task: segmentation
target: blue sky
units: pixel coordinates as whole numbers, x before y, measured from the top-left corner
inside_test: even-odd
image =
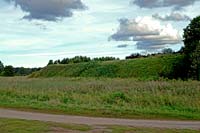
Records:
[[[50,59],[61,59],[67,57],[73,57],[77,55],[89,56],[89,57],[112,56],[123,58],[133,53],[139,52],[146,53],[159,51],[165,47],[177,50],[183,45],[181,40],[182,40],[183,29],[189,24],[189,20],[199,15],[200,9],[200,0],[134,0],[43,0],[41,3],[41,0],[0,0],[0,24],[1,28],[0,33],[0,60],[6,65],[12,65],[18,67],[22,66],[27,67],[40,67],[45,66]]]

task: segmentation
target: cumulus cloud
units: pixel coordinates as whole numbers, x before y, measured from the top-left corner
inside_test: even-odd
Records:
[[[197,1],[200,1],[198,0],[134,0],[133,3],[142,8],[150,8],[165,7],[171,7],[171,6],[177,9],[179,9],[183,7],[188,6],[193,4]]]
[[[70,17],[73,15],[73,11],[71,10],[76,10],[76,9],[80,10],[85,9],[85,7],[81,0],[6,0],[4,1],[10,2],[14,2],[15,4],[15,6],[19,6],[23,11],[28,13],[28,15],[26,15],[22,18],[31,20],[33,19],[37,19],[51,21],[55,21],[59,19],[61,19],[65,17]]]
[[[172,13],[168,15],[162,16],[158,14],[156,14],[152,15],[153,18],[163,21],[189,21],[192,19],[188,16],[177,12],[172,12]]]
[[[126,19],[122,19],[118,22],[120,22],[120,25],[118,31],[109,38],[110,40],[121,41],[135,41],[138,49],[143,49],[147,50],[158,49],[164,48],[165,46],[171,44],[169,45],[177,44],[181,42],[181,37],[179,33],[176,29],[173,28],[171,24],[163,25],[160,24],[160,22],[150,17],[138,17],[138,18],[131,20]]]

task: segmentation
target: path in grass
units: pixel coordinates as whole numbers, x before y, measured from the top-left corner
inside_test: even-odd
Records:
[[[171,121],[147,120],[137,120],[125,119],[105,118],[83,117],[81,116],[57,115],[47,114],[39,113],[35,113],[29,112],[19,111],[4,109],[0,109],[0,118],[13,118],[17,119],[34,120],[44,121],[61,123],[72,124],[84,124],[93,126],[96,125],[108,125],[106,126],[113,125],[128,126],[141,127],[160,128],[169,128],[174,129],[172,128],[181,129],[200,129],[200,121]]]

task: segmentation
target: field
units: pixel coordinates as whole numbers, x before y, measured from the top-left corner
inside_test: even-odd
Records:
[[[99,127],[101,126],[94,127],[90,127],[86,125],[71,125],[56,123],[45,122],[33,121],[22,120],[12,119],[4,119],[0,118],[0,131],[3,133],[46,133],[65,132],[77,132],[75,133],[83,132],[87,133],[98,132],[124,133],[128,132],[133,133],[140,133],[144,132],[153,133],[196,133],[200,132],[196,130],[192,130],[174,129],[164,129],[148,128],[144,128],[140,127],[140,128],[131,127],[115,126],[105,126]]]
[[[142,81],[133,79],[107,78],[38,78],[16,77],[11,78],[0,78],[0,107],[9,108],[14,108],[24,110],[32,110],[53,113],[57,113],[78,115],[95,116],[114,117],[123,118],[168,119],[200,120],[200,82],[194,81],[180,81],[176,80],[162,81]]]
[[[176,54],[172,55],[159,55],[146,58],[141,58],[129,60],[124,60],[97,62],[94,61],[86,63],[79,63],[64,65],[51,65],[46,67],[40,71],[32,74],[30,77],[36,77],[34,78],[41,77],[97,77],[116,78],[136,78],[142,80],[158,80],[161,76],[172,78],[172,77],[176,77],[177,73],[182,73],[184,72],[180,69],[176,69],[176,67],[180,67],[181,69],[181,63],[183,59],[183,56],[179,54]]]

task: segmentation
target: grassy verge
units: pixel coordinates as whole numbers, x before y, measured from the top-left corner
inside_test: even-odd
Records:
[[[45,122],[35,121],[22,120],[12,119],[8,119],[0,118],[0,129],[1,133],[45,133],[64,132],[88,132],[104,132],[123,133],[131,132],[138,133],[162,133],[199,133],[199,131],[195,130],[189,130],[171,129],[151,128],[133,127],[117,126],[103,126],[103,128],[98,128],[102,126],[98,126],[90,127],[86,125],[72,125],[56,123]]]
[[[163,119],[175,119],[196,120],[200,120],[200,82],[192,81],[139,81],[132,79],[109,79],[79,78],[59,78],[37,79],[30,79],[23,77],[16,77],[14,78],[0,78],[0,107],[39,110],[45,111],[50,113],[54,112],[68,114],[93,116],[116,117],[122,118]]]
[[[197,133],[200,131],[196,130],[187,130],[173,129],[157,128],[143,128],[139,127],[141,128],[131,127],[116,126],[112,126],[108,128],[111,129],[113,133],[128,133],[126,132],[133,133]]]
[[[48,122],[32,121],[23,120],[11,119],[6,119],[0,118],[0,129],[1,133],[39,133],[54,132],[59,131],[66,132],[71,130],[84,131],[88,131],[92,129],[92,128],[86,125],[76,125],[68,124],[52,123]]]

